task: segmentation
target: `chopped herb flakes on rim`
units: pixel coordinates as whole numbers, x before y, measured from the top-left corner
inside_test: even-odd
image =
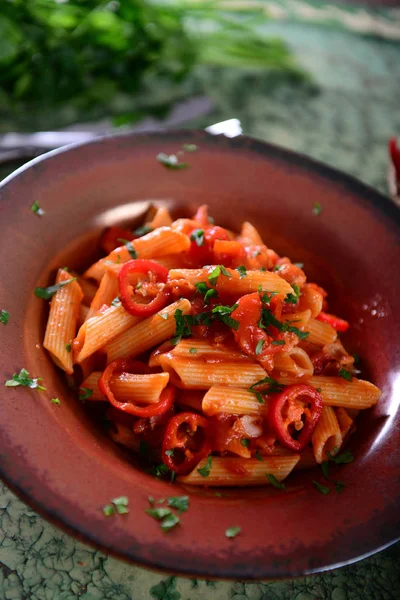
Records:
[[[227,528],[225,532],[225,536],[229,539],[232,539],[239,535],[241,531],[241,527],[239,526],[234,526]]]
[[[2,323],[5,325],[7,325],[9,321],[10,314],[6,310],[2,309],[0,312],[0,323]]]
[[[86,388],[82,387],[79,387],[79,400],[85,400],[89,398],[93,395],[93,389]]]
[[[330,488],[321,484],[320,485],[317,481],[313,480],[312,482],[314,486],[321,494],[326,495],[330,492]]]
[[[36,200],[31,206],[31,211],[37,215],[38,216],[43,216],[45,213],[45,211],[40,207],[38,202]]]
[[[286,487],[284,483],[283,482],[279,482],[276,477],[272,474],[266,474],[266,476],[268,480],[275,488],[279,489],[286,490]]]
[[[13,374],[12,379],[5,382],[5,387],[17,387],[21,386],[24,387],[28,387],[31,389],[37,389],[43,391],[47,389],[40,385],[38,381],[42,381],[42,377],[34,378],[29,377],[29,372],[23,368],[19,374],[15,373]]]
[[[314,216],[319,216],[322,212],[322,205],[318,202],[314,202],[313,206],[312,213]]]
[[[52,404],[59,406],[61,405],[61,403],[59,399],[60,398],[52,398],[51,401]]]
[[[184,144],[183,146],[183,150],[186,152],[195,152],[198,150],[198,146],[194,144]]]
[[[206,462],[204,466],[200,468],[197,469],[198,473],[203,477],[208,477],[210,473],[211,469],[212,460],[211,453],[208,457]]]
[[[153,228],[145,224],[140,226],[132,232],[134,236],[139,237],[141,237],[153,231]]]
[[[151,508],[144,510],[148,515],[160,522],[160,526],[163,531],[168,531],[170,530],[180,523],[180,518],[172,512],[171,508],[176,510],[180,513],[188,511],[189,505],[189,496],[175,496],[167,499],[168,507],[162,506],[154,507],[155,502],[153,497],[148,498]],[[161,504],[165,502],[165,499],[160,499],[156,504]]]
[[[183,162],[179,162],[178,156],[175,154],[168,155],[164,153],[159,153],[155,159],[165,167],[172,170],[181,170],[189,167],[188,163]]]
[[[38,297],[42,299],[48,300],[52,298],[55,293],[65,286],[76,280],[76,277],[75,277],[68,280],[60,282],[54,285],[43,288],[38,287],[34,289],[34,294]]]
[[[112,499],[110,504],[105,505],[103,508],[103,514],[106,516],[111,516],[117,513],[121,515],[129,513],[128,505],[129,501],[126,496],[122,496],[117,498]]]
[[[352,373],[347,370],[343,368],[342,368],[338,371],[338,375],[344,379],[348,381],[352,381]]]

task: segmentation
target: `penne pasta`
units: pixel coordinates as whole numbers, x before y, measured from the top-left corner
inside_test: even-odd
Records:
[[[284,480],[290,473],[301,457],[297,454],[293,454],[290,456],[276,456],[264,457],[263,462],[256,459],[248,459],[229,457],[221,457],[213,456],[211,459],[211,466],[209,475],[205,478],[197,471],[206,465],[206,459],[203,459],[188,475],[178,477],[177,481],[183,484],[199,486],[237,486],[241,487],[267,485],[271,484],[266,475],[273,475],[279,482]]]
[[[219,386],[215,385],[208,390],[203,399],[202,404],[202,411],[208,416],[213,416],[218,413],[241,415],[261,415],[265,416],[267,413],[267,403],[260,403],[255,394],[247,390],[243,389],[225,386]]]
[[[264,244],[263,240],[255,227],[249,222],[243,222],[241,231],[237,239],[243,246],[260,246]]]
[[[334,407],[335,413],[339,426],[341,433],[343,441],[352,430],[354,421],[352,417],[351,417],[346,409],[342,407]]]
[[[82,277],[77,277],[77,281],[81,288],[83,294],[83,298],[82,303],[86,305],[90,306],[91,303],[97,291],[97,286],[86,279]]]
[[[289,352],[281,352],[274,355],[274,369],[272,373],[273,378],[284,385],[288,385],[292,383],[298,383],[300,380],[307,379],[313,375],[314,368],[311,360],[306,352],[297,346]]]
[[[178,357],[195,359],[211,357],[218,359],[231,360],[250,360],[246,355],[238,350],[237,347],[229,347],[220,343],[215,343],[213,344],[204,339],[198,338],[194,339],[190,338],[188,339],[182,339],[173,349],[172,354],[174,357]]]
[[[75,335],[79,314],[80,305],[83,298],[83,294],[79,285],[75,280],[70,283],[65,285],[58,290],[53,297],[50,304],[50,311],[45,334],[43,345],[49,352],[55,364],[69,374],[73,374],[72,345],[73,339]],[[56,284],[71,280],[71,275],[67,270],[59,269],[56,280]]]
[[[307,383],[320,390],[324,405],[342,407],[350,409],[364,409],[369,408],[376,404],[381,395],[380,390],[370,382],[354,378],[350,382],[339,377],[317,376],[312,376]]]
[[[88,312],[87,319],[90,319],[99,309],[105,305],[110,306],[112,301],[117,297],[119,292],[118,285],[117,274],[110,269],[106,269],[105,273],[101,280],[100,284],[92,301]]]
[[[329,406],[324,406],[319,420],[312,436],[312,443],[315,459],[318,464],[329,458],[328,452],[333,455],[337,453],[342,444],[342,437],[339,425],[335,413],[334,409]]]
[[[170,214],[166,206],[161,206],[156,209],[155,214],[151,221],[147,224],[151,229],[155,229],[161,227],[171,227],[172,221]]]
[[[169,374],[163,373],[140,375],[125,373],[111,379],[111,387],[114,394],[121,402],[129,402],[147,405],[157,403],[159,400],[161,393],[165,388],[169,380]],[[101,392],[98,385],[102,372],[92,372],[85,380],[80,387],[92,390],[92,394],[88,399],[91,401],[108,401]]]
[[[304,330],[309,332],[309,337],[308,335],[307,341],[315,344],[319,346],[323,346],[327,344],[333,343],[337,337],[337,333],[335,329],[328,324],[317,320],[311,317]]]

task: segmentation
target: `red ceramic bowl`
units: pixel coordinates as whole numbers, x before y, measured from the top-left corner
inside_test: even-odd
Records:
[[[0,306],[11,313],[9,325],[0,327],[2,350],[0,361],[1,382],[25,366],[33,376],[42,376],[47,390],[42,393],[20,388],[3,388],[0,415],[0,471],[6,482],[30,504],[54,522],[88,542],[142,565],[189,575],[231,578],[276,578],[310,573],[355,561],[394,542],[399,534],[400,459],[399,438],[400,357],[399,212],[386,198],[352,178],[303,157],[244,137],[229,140],[200,132],[181,131],[107,138],[49,153],[19,169],[0,185],[0,238],[2,263]],[[311,485],[312,479],[320,478],[319,470],[290,476],[286,492],[270,488],[227,491],[228,497],[216,497],[213,491],[190,492],[190,510],[182,515],[182,525],[163,535],[158,523],[145,514],[149,495],[159,498],[184,493],[178,485],[160,481],[134,467],[125,453],[109,440],[67,386],[63,373],[55,368],[42,346],[47,305],[33,295],[33,288],[51,283],[55,268],[67,264],[73,269],[93,261],[98,238],[105,225],[138,222],[152,200],[164,201],[174,215],[191,215],[199,204],[208,203],[216,222],[233,230],[245,219],[257,224],[268,246],[305,264],[306,273],[330,292],[331,308],[350,321],[352,328],[345,338],[346,345],[362,357],[364,374],[384,391],[376,409],[362,413],[350,445],[357,460],[339,469],[336,477],[346,483],[342,493],[323,496]],[[187,156],[191,168],[180,171],[167,170],[155,160],[158,152],[175,153],[185,143],[197,143],[199,150]],[[101,506],[120,494],[129,496],[129,515],[104,518]],[[239,525],[243,532],[233,540],[225,538],[226,527]],[[47,213],[39,219],[29,208],[36,200]],[[322,204],[322,215],[312,215],[313,202]],[[61,398],[60,408],[50,403],[51,397]]]

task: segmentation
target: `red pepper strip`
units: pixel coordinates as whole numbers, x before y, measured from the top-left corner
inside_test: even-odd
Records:
[[[162,459],[169,469],[178,474],[186,474],[192,470],[199,462],[203,458],[211,453],[211,448],[206,436],[208,427],[208,420],[197,414],[189,412],[183,412],[171,418],[166,428],[162,446]],[[194,436],[200,427],[204,432],[204,438],[200,443],[199,448]],[[175,456],[176,452],[168,452],[179,450],[182,460]]]
[[[131,231],[116,226],[112,226],[107,228],[104,232],[102,236],[100,241],[100,245],[107,255],[111,253],[116,248],[121,246],[121,239],[125,239],[131,242],[134,238]]]
[[[268,406],[268,413],[267,417],[269,424],[275,432],[282,445],[296,452],[301,451],[309,442],[320,417],[322,412],[322,397],[313,387],[303,384],[287,386],[284,391],[274,397]],[[299,430],[298,436],[295,439],[292,434]],[[300,425],[301,429],[297,430],[295,425]]]
[[[126,413],[140,417],[149,417],[162,414],[168,410],[173,405],[176,390],[174,386],[168,385],[161,393],[159,402],[145,406],[138,406],[130,402],[121,402],[116,399],[111,389],[110,383],[113,376],[126,372],[143,373],[149,372],[147,365],[133,360],[120,358],[114,361],[109,364],[103,373],[99,381],[99,387],[101,392],[114,407]]]
[[[122,304],[126,311],[135,316],[149,316],[157,312],[166,306],[170,296],[170,292],[163,290],[159,290],[156,286],[157,283],[166,283],[168,276],[168,269],[153,261],[141,259],[135,259],[127,262],[123,265],[118,275],[119,293]],[[135,291],[130,283],[130,275],[135,273],[149,276],[149,274],[153,275],[156,281],[146,282],[142,283],[143,288],[156,295],[147,303],[140,303],[135,300]],[[145,298],[136,293],[136,298]]]
[[[324,312],[320,312],[316,319],[322,322],[326,323],[330,325],[337,331],[341,332],[345,332],[349,328],[349,324],[347,321],[335,316],[336,315],[329,314]]]
[[[400,150],[397,146],[397,141],[395,137],[392,137],[389,141],[389,150],[390,154],[393,164],[395,170],[397,183],[400,185]]]

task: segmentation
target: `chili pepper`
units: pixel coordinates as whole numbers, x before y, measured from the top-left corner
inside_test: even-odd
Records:
[[[159,285],[166,283],[168,276],[168,269],[153,261],[141,259],[134,259],[125,263],[120,270],[118,278],[119,290],[119,294],[122,304],[126,311],[135,316],[149,316],[157,312],[166,306],[170,296],[170,292]],[[133,287],[130,281],[133,274],[143,275],[147,276],[148,281],[140,281],[140,285],[139,289]],[[139,299],[143,300],[149,296],[154,296],[148,303],[138,302]],[[143,290],[146,292],[144,295]]]
[[[218,226],[213,226],[208,229],[203,230],[199,229],[195,229],[190,233],[191,244],[189,251],[189,259],[193,265],[203,266],[209,264],[215,264],[214,254],[213,250],[215,242],[218,240],[231,240],[226,230]]]
[[[270,425],[273,429],[282,445],[296,452],[301,451],[307,444],[310,440],[322,412],[322,398],[315,388],[305,384],[289,385],[280,393],[273,398],[268,406],[268,420]],[[298,436],[294,436],[298,431]]]
[[[130,402],[121,402],[116,399],[110,385],[111,379],[115,376],[125,372],[144,373],[149,373],[149,368],[142,363],[133,360],[120,358],[109,364],[103,373],[99,381],[99,387],[101,392],[114,407],[131,415],[142,417],[149,417],[162,414],[168,410],[173,405],[176,390],[174,386],[168,385],[161,393],[159,402],[145,406],[138,406]]]
[[[165,432],[162,447],[162,459],[169,469],[178,474],[185,474],[189,472],[197,465],[199,461],[210,453],[211,449],[207,438],[208,420],[198,414],[189,412],[183,412],[172,417],[167,426]],[[199,430],[203,430],[203,438],[199,436]]]
[[[349,327],[349,323],[345,320],[335,316],[336,315],[329,314],[324,312],[320,312],[316,319],[320,321],[328,324],[332,327],[337,331],[341,332],[345,332]]]

